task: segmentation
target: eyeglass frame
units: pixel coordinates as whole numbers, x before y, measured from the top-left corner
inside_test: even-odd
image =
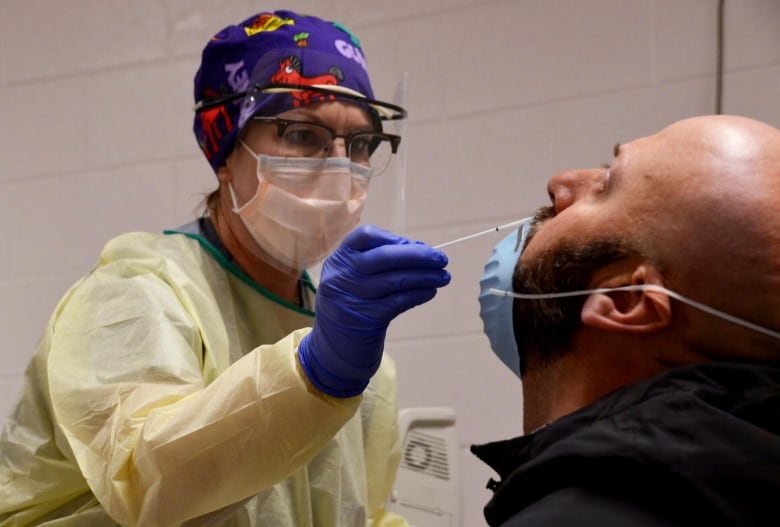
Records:
[[[344,139],[344,145],[348,157],[350,157],[350,149],[353,138],[361,135],[368,134],[379,137],[389,142],[391,149],[391,155],[396,154],[402,138],[398,135],[370,129],[362,129],[354,130],[346,134],[337,134],[334,129],[326,125],[318,122],[285,118],[274,116],[255,116],[251,118],[252,122],[260,122],[266,124],[275,124],[278,138],[283,138],[284,134],[288,127],[295,125],[311,125],[326,130],[331,136],[331,140],[323,146],[323,150],[332,145],[336,138],[340,138]],[[306,156],[307,157],[320,157],[314,155]],[[372,153],[370,151],[369,160]]]

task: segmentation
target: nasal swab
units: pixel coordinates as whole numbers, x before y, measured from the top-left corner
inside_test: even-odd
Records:
[[[522,219],[501,225],[459,238],[434,246],[432,247],[437,249],[474,238],[487,234],[503,230],[507,228],[516,226],[532,219],[534,217],[527,217]]]

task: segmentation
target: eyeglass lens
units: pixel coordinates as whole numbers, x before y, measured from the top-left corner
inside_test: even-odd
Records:
[[[326,157],[331,154],[334,147],[334,142],[337,137],[342,137],[345,143],[347,157],[354,163],[371,168],[374,174],[378,174],[387,167],[393,152],[393,146],[388,137],[380,133],[368,131],[360,131],[352,132],[343,136],[337,136],[333,130],[326,126],[311,122],[282,119],[267,119],[261,118],[257,121],[269,123],[276,122],[280,143],[281,155],[292,157]]]

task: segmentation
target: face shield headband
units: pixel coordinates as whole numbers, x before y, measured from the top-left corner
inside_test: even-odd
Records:
[[[247,97],[297,91],[312,92],[335,96],[341,99],[347,99],[368,107],[375,112],[381,121],[388,121],[405,119],[408,114],[406,110],[400,106],[390,103],[369,98],[351,89],[332,85],[312,85],[271,83],[266,85],[256,84],[244,91],[205,98],[195,103],[193,110],[198,113],[242,100]]]

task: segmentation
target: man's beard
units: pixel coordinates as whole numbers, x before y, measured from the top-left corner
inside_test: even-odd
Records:
[[[532,262],[518,263],[513,276],[513,290],[518,293],[553,293],[588,289],[594,272],[611,263],[633,256],[637,256],[641,253],[630,244],[616,238],[602,238],[580,245],[570,240],[565,240],[541,254]],[[521,374],[523,374],[529,358],[535,363],[543,367],[564,355],[568,349],[574,334],[581,324],[580,314],[587,295],[560,298],[536,300],[515,299],[513,303],[513,329],[520,356]]]

